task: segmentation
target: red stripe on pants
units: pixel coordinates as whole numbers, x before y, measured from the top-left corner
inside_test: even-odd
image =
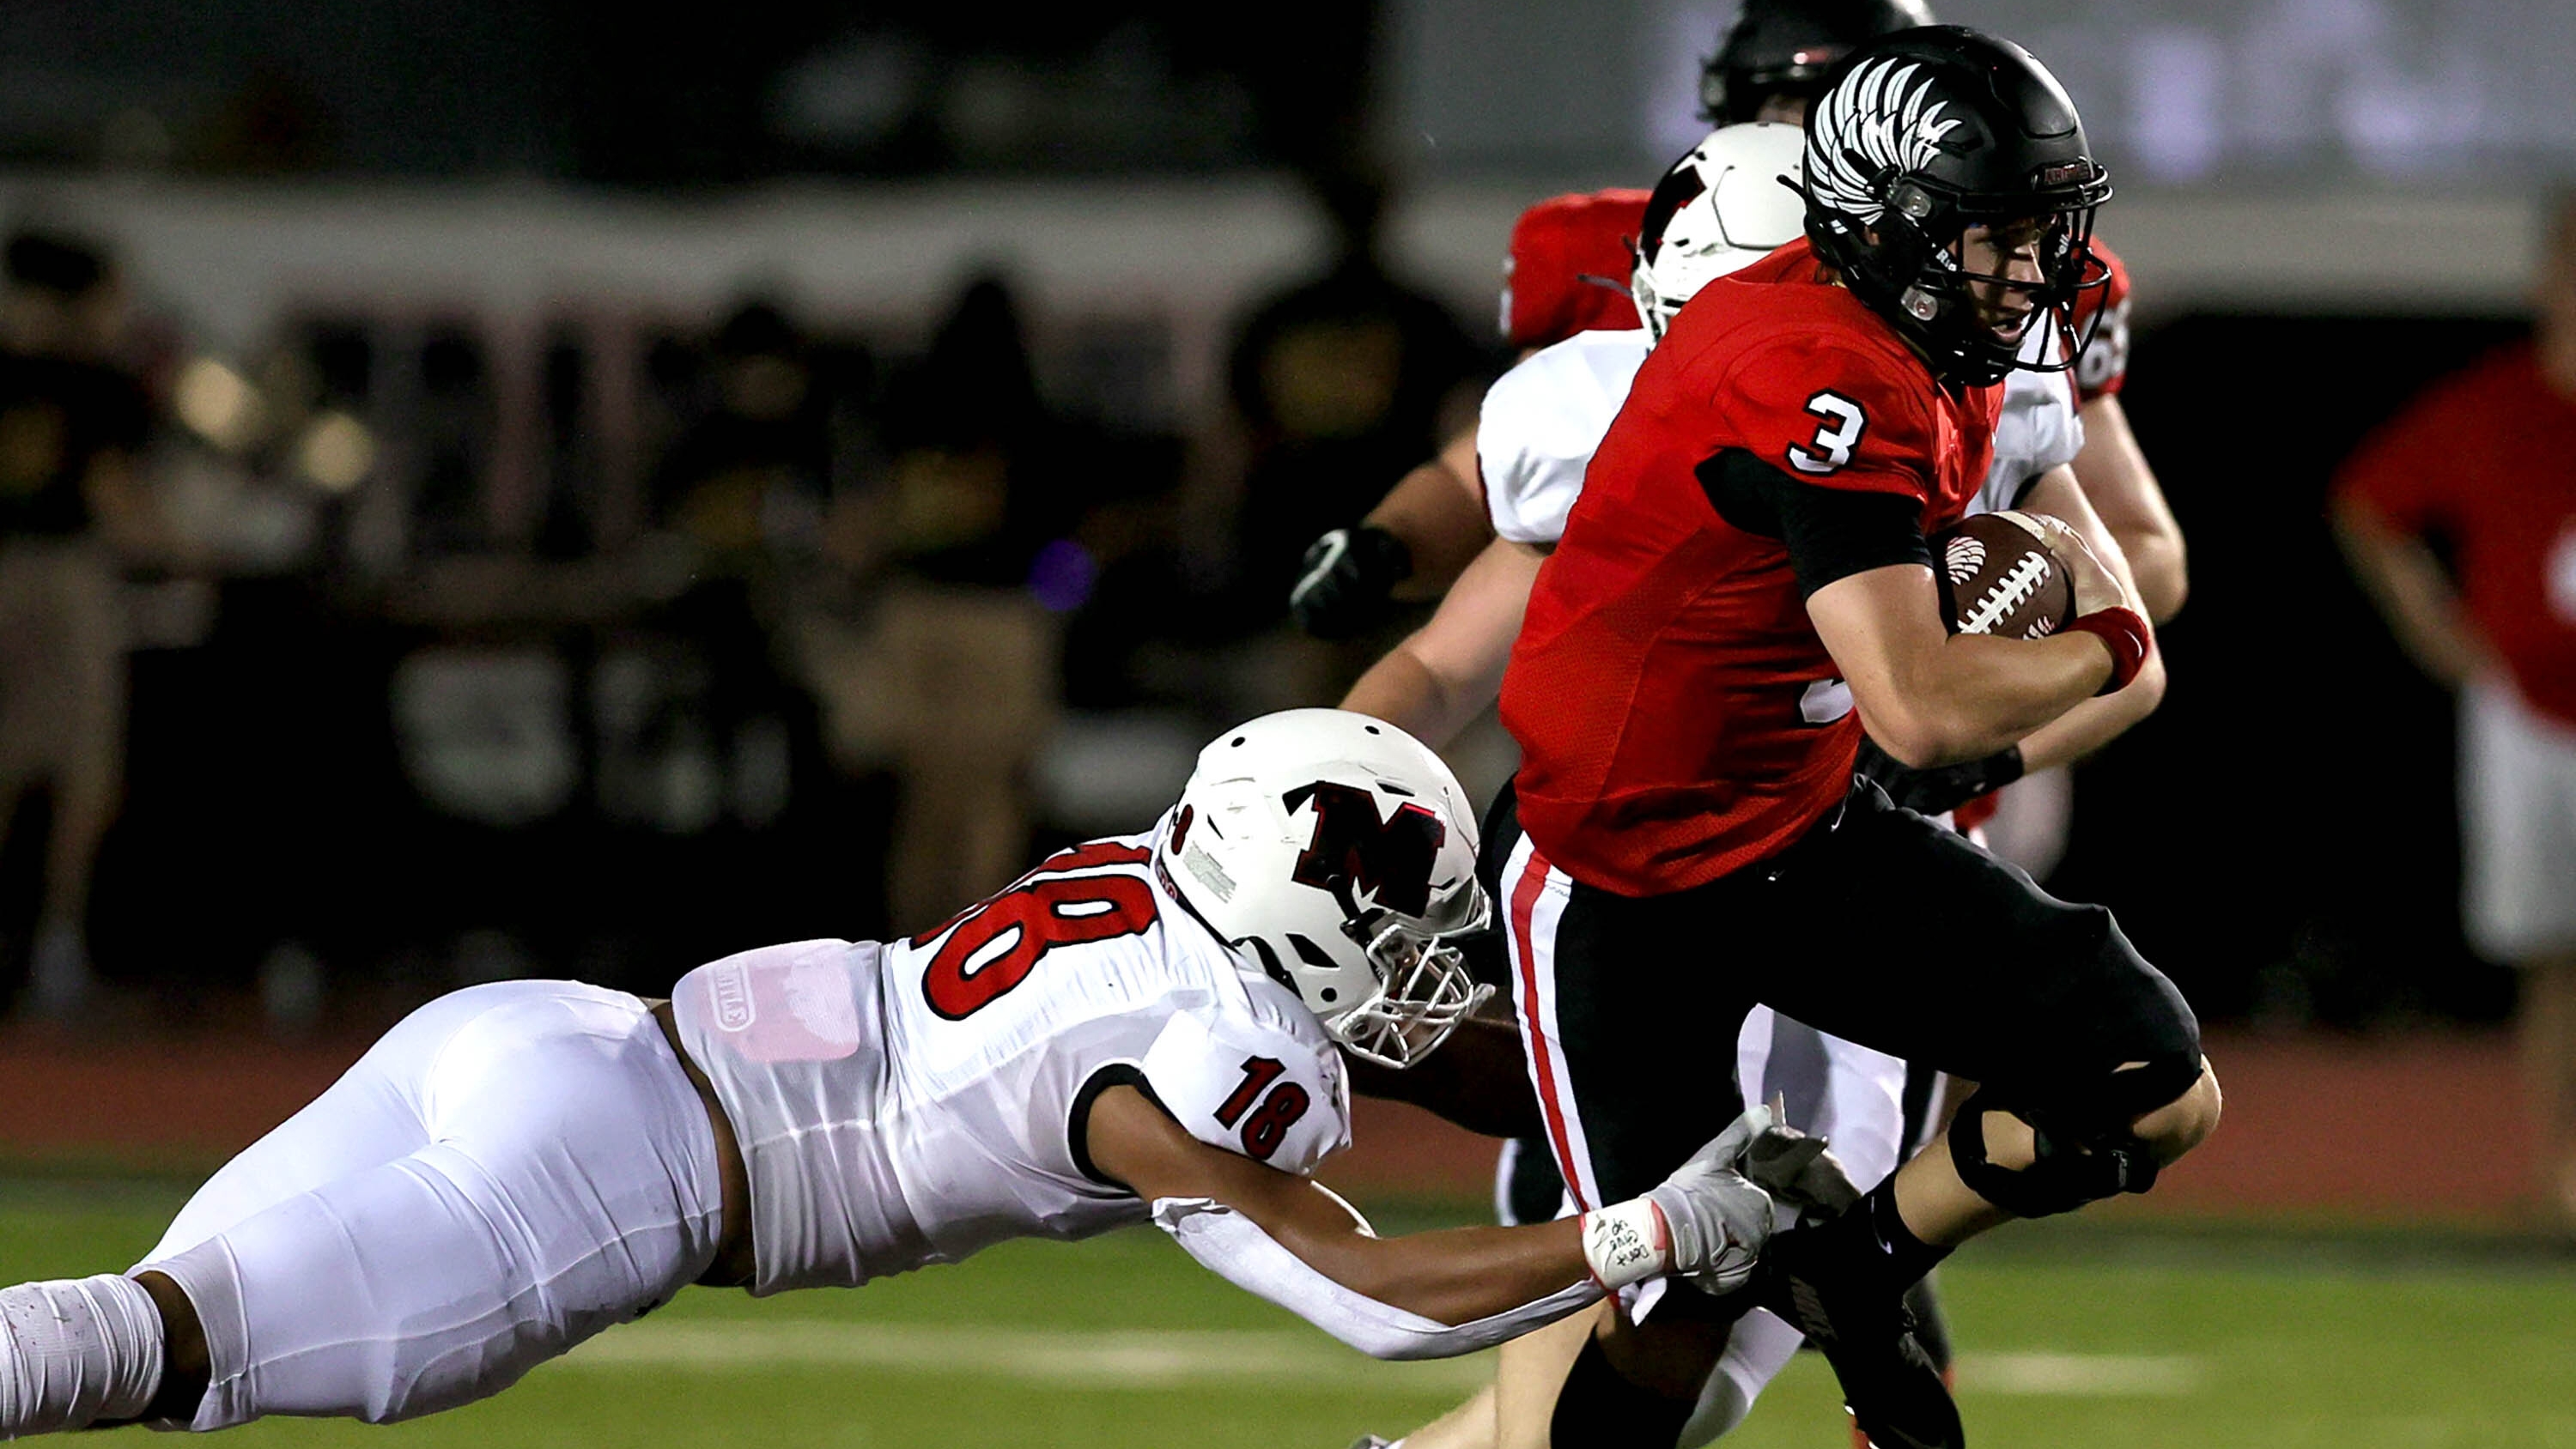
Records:
[[[1545,884],[1551,866],[1533,845],[1525,868],[1511,896],[1511,919],[1523,988],[1521,996],[1532,1049],[1531,1058],[1537,1080],[1539,1100],[1566,1186],[1578,1209],[1590,1210],[1576,1170],[1553,1064],[1539,1010],[1537,971],[1531,927],[1535,903]]]

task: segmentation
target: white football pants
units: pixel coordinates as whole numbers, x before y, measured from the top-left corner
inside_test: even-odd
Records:
[[[478,986],[435,1000],[400,1023],[323,1095],[226,1165],[197,1192],[144,1263],[179,1283],[203,1320],[211,1359],[212,1384],[190,1428],[211,1431],[274,1414],[400,1420],[488,1397],[601,1330],[657,1307],[707,1270],[717,1246],[721,1192],[716,1146],[706,1110],[655,1020],[638,997],[574,983],[525,981]]]

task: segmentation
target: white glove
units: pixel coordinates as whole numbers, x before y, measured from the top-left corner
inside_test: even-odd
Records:
[[[1771,1233],[1775,1212],[1774,1199],[1740,1171],[1752,1143],[1774,1125],[1770,1108],[1752,1107],[1655,1188],[1637,1198],[1587,1214],[1583,1221],[1583,1248],[1595,1279],[1612,1291],[1658,1275],[1678,1274],[1715,1296],[1744,1287]]]

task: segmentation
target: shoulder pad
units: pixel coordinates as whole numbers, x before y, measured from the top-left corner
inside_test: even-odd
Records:
[[[1309,1175],[1324,1158],[1349,1144],[1348,1082],[1337,1052],[1245,1016],[1225,1012],[1209,1018],[1185,1010],[1172,1015],[1147,1053],[1142,1068],[1159,1101],[1197,1140],[1298,1175]]]
[[[1792,477],[1832,487],[1922,495],[1937,472],[1937,440],[1929,391],[1935,386],[1928,372],[1875,345],[1839,345],[1836,339],[1784,334],[1747,350],[1730,371],[1718,400],[1748,451]]]
[[[1588,467],[1649,349],[1643,329],[1587,332],[1544,349],[1512,368],[1487,391],[1480,417],[1477,439],[1479,466],[1491,524],[1499,536],[1522,543],[1552,543],[1560,538]]]

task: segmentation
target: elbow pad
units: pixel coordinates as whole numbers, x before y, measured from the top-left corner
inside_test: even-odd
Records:
[[[1240,1287],[1301,1316],[1336,1339],[1377,1359],[1408,1360],[1457,1356],[1493,1347],[1591,1304],[1603,1296],[1600,1286],[1586,1278],[1542,1299],[1465,1324],[1451,1326],[1372,1299],[1325,1276],[1288,1251],[1249,1218],[1211,1199],[1157,1199],[1152,1205],[1152,1219],[1198,1262]]]

